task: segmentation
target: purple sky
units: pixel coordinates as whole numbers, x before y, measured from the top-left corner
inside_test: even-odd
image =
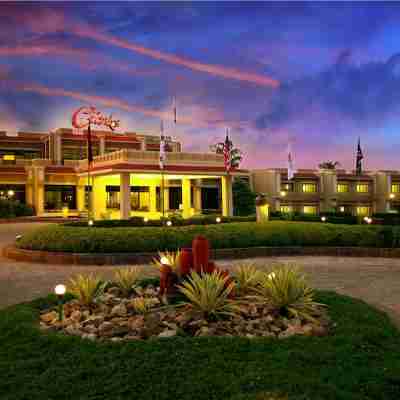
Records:
[[[400,53],[398,49],[400,3],[338,3],[184,2],[142,3],[128,2],[12,3],[0,2],[0,129],[44,131],[58,127],[71,127],[71,114],[78,106],[92,104],[121,120],[123,129],[143,133],[158,134],[161,117],[168,134],[182,141],[185,151],[208,151],[209,146],[224,138],[225,127],[229,127],[234,142],[245,154],[243,166],[254,168],[282,167],[286,165],[287,142],[291,140],[296,168],[314,168],[320,161],[338,160],[345,169],[352,169],[357,138],[361,137],[366,169],[399,169],[399,140],[397,130],[400,118]],[[177,96],[178,125],[173,124],[172,99]]]

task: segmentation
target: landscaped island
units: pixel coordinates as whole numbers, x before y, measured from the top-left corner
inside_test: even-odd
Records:
[[[304,246],[369,247],[395,248],[400,247],[400,227],[373,225],[341,225],[333,224],[272,221],[267,223],[246,222],[225,224],[184,226],[178,227],[171,226],[159,227],[120,227],[108,228],[59,225],[46,226],[25,235],[17,242],[16,246],[21,249],[57,252],[86,253],[116,253],[155,252],[161,250],[175,250],[190,245],[194,237],[200,234],[208,238],[213,249],[240,248],[263,246]]]

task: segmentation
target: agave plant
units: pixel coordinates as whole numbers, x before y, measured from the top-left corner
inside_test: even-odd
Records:
[[[235,286],[234,281],[226,285],[226,281],[230,278],[223,276],[218,270],[210,274],[200,274],[194,271],[192,271],[190,275],[178,286],[178,290],[189,300],[185,304],[189,306],[196,311],[202,313],[205,319],[214,318],[219,315],[233,315],[239,310],[232,300],[228,298]]]
[[[163,252],[158,252],[158,256],[157,258],[153,258],[153,265],[155,265],[159,270],[164,265],[169,265],[167,266],[171,267],[172,271],[178,274],[180,269],[180,262],[181,252],[182,251],[178,250],[175,252],[171,252],[167,251]]]
[[[143,297],[137,297],[132,300],[130,304],[132,305],[132,307],[137,314],[141,314],[143,315],[147,313],[154,304],[154,303],[153,299],[151,299]]]
[[[89,305],[93,304],[97,297],[104,293],[105,286],[107,285],[107,282],[104,282],[100,276],[93,274],[89,274],[85,275],[79,274],[75,277],[70,279],[68,286],[68,291],[76,297],[80,303],[85,305]]]
[[[283,265],[274,267],[271,272],[260,275],[259,284],[255,289],[258,299],[269,304],[281,314],[290,317],[297,317],[311,321],[315,321],[313,315],[322,304],[318,303],[314,301],[314,291],[307,283],[305,277],[299,271],[295,265]]]
[[[141,267],[137,266],[126,268],[120,268],[115,271],[113,281],[126,297],[134,289],[139,278],[142,272]]]
[[[237,293],[241,296],[252,293],[259,282],[260,278],[260,271],[256,267],[254,263],[246,262],[248,263],[242,263],[237,266],[235,270],[235,278],[237,285],[236,289]]]

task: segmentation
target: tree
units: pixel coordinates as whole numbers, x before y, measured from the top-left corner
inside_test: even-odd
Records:
[[[320,169],[327,169],[332,170],[336,169],[337,166],[340,166],[340,163],[336,161],[326,161],[319,164],[319,166]]]
[[[251,189],[248,183],[242,179],[239,178],[234,180],[232,187],[233,196],[233,200],[234,216],[245,216],[255,214],[255,201],[256,195]]]

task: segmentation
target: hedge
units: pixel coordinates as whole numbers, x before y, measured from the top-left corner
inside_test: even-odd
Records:
[[[151,252],[167,249],[175,249],[190,246],[192,239],[199,234],[206,236],[210,241],[213,248],[241,248],[261,246],[321,246],[372,247],[400,247],[400,228],[384,226],[356,225],[344,225],[276,221],[261,224],[249,222],[203,226],[165,227],[150,227],[124,228],[120,227],[112,229],[87,227],[76,227],[61,225],[50,225],[25,234],[17,243],[17,247],[32,250],[85,253],[120,253]]]
[[[34,215],[34,210],[32,207],[15,200],[8,200],[0,199],[0,218],[11,218],[23,216],[30,216]]]
[[[105,227],[103,228],[112,227],[112,228],[119,227],[160,227],[165,225],[166,221],[171,221],[174,226],[204,225],[210,225],[220,223],[243,222],[251,222],[256,220],[256,216],[239,216],[227,217],[215,215],[205,215],[184,219],[181,217],[173,216],[164,220],[160,219],[152,220],[148,220],[145,222],[143,217],[133,217],[127,220],[100,220],[94,221],[93,226],[96,227]],[[84,227],[88,226],[87,221],[74,221],[72,222],[67,222],[63,225],[67,226]],[[221,222],[216,222],[218,217]]]

